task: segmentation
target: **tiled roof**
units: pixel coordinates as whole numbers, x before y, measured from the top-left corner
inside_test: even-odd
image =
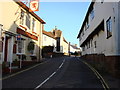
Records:
[[[28,7],[23,3],[19,0],[13,0],[18,4],[24,9],[27,11],[38,20],[43,24],[45,24],[47,23],[43,21],[39,16],[34,13],[35,12],[30,11],[30,8]]]
[[[43,33],[44,34],[55,39],[55,37],[52,32],[48,32],[44,30],[42,31]]]

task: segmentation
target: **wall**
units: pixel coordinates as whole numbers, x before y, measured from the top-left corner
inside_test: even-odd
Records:
[[[94,16],[95,15],[93,20],[91,22],[90,20],[90,25],[88,29],[89,30],[84,31],[84,37],[83,35],[81,42],[80,40],[80,45],[84,42],[89,35],[97,28],[102,21],[103,19],[104,21],[104,31],[100,32],[99,31],[99,35],[95,35],[93,38],[93,41],[97,40],[96,41],[98,42],[97,45],[96,51],[91,48],[91,52],[90,53],[90,49],[83,52],[83,56],[84,54],[97,53],[103,53],[107,56],[110,55],[116,55],[116,49],[117,51],[116,42],[116,38],[117,40],[116,36],[117,32],[116,34],[116,29],[117,27],[116,26],[117,22],[114,22],[114,15],[117,19],[117,16],[115,16],[117,12],[117,4],[112,2],[113,3],[108,2],[104,2],[102,5],[100,2],[98,2],[94,4],[94,14],[95,12]],[[106,23],[106,22],[111,15],[112,21],[112,37],[111,37],[107,39]],[[104,47],[104,51],[103,49]]]
[[[3,17],[0,17],[0,22],[3,26],[3,29],[12,33],[16,35],[17,27],[18,27],[22,28],[18,25],[20,25],[20,19],[21,9],[26,12],[26,10],[21,7],[16,3],[12,0],[10,1],[12,2],[0,2],[0,8],[1,6],[4,11],[2,11],[1,16]],[[37,57],[37,60],[39,60],[43,57],[41,57],[42,41],[41,39],[42,37],[42,26],[41,22],[36,19],[35,17],[30,14],[30,20],[32,20],[34,18],[36,21],[36,26],[35,28],[37,29],[36,32],[33,32],[32,29],[32,22],[30,22],[31,24],[30,29],[28,29],[25,24],[25,21],[23,26],[27,28],[27,29],[26,32],[30,33],[38,38],[38,40],[31,39],[30,37],[25,37],[27,36],[22,35],[22,38],[26,39],[25,40],[25,55],[28,57],[25,59],[30,60],[31,60],[30,55],[30,54],[27,49],[28,44],[30,41],[34,41],[36,45],[36,47],[34,53]],[[16,56],[16,54],[13,54],[13,58],[12,56],[13,60],[14,60],[19,57]],[[16,39],[14,35],[13,43],[14,43]],[[24,20],[26,20],[25,17]],[[24,30],[22,27],[23,31],[24,31]]]

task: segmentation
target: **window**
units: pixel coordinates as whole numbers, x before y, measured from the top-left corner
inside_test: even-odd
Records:
[[[82,37],[81,34],[79,39],[81,42]]]
[[[26,25],[30,30],[30,17],[28,13],[26,16]]]
[[[93,46],[92,42],[93,40],[91,38],[90,42],[91,40],[91,48]]]
[[[107,39],[108,38],[112,36],[112,23],[111,16],[106,22],[107,35]]]
[[[84,30],[83,28],[82,35],[83,37],[84,35]]]
[[[84,47],[83,45],[82,50],[85,51],[85,46]]]
[[[90,41],[87,43],[89,44],[88,48],[90,48]]]
[[[105,0],[101,0],[101,5],[104,1]]]
[[[24,12],[25,11],[21,10],[20,22],[21,25],[24,25]]]
[[[36,32],[35,25],[35,19],[33,17],[32,24],[32,31],[35,32]]]
[[[94,41],[94,47],[97,48],[96,43],[96,41]]]
[[[22,55],[25,51],[25,40],[19,40],[17,43],[17,54],[21,54],[22,52]]]
[[[85,29],[86,31],[89,27],[89,20],[87,19],[85,27],[86,27]]]
[[[94,9],[92,9],[92,11],[90,13],[90,19],[93,20],[94,16]]]
[[[87,42],[87,50],[89,47],[89,42]]]

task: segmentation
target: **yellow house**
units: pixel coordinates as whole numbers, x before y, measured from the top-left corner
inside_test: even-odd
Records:
[[[56,52],[63,53],[65,54],[63,55],[68,55],[68,48],[69,44],[68,43],[65,39],[61,30],[59,30],[56,28],[51,31],[54,35],[54,36],[56,39]]]
[[[64,37],[63,38],[63,51],[64,55],[68,55],[69,51],[68,53],[69,45],[67,41],[66,41]]]
[[[25,60],[32,60],[30,59],[40,60],[42,58],[41,55],[42,41],[41,36],[42,38],[42,32],[43,24],[45,24],[45,22],[38,16],[33,12],[30,12],[29,9],[24,3],[20,2],[15,2],[15,0],[10,0],[7,2],[0,2],[0,12],[1,10],[0,19],[0,23],[2,26],[2,43],[2,47],[1,60],[7,62],[12,62],[12,61],[20,59],[20,56],[22,56],[22,59]]]

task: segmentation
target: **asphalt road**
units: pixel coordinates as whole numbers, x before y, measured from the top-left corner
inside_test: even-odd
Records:
[[[102,83],[100,81],[91,69],[86,65],[82,62],[81,61],[79,58],[75,57],[63,57],[59,58],[56,58],[50,59],[44,62],[43,63],[36,67],[21,73],[11,77],[4,80],[3,80],[2,84],[2,88],[30,88],[34,89],[47,88],[103,88]]]

